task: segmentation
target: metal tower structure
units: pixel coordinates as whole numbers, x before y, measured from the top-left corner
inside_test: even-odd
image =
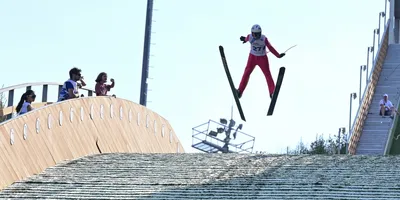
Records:
[[[211,120],[207,122],[196,127],[192,128],[192,147],[203,152],[210,153],[252,153],[254,145],[255,139],[254,137],[245,133],[240,131],[244,125],[235,126],[236,122],[232,119],[228,120],[221,117],[220,122],[218,122]],[[223,137],[218,137],[221,135]]]
[[[218,122],[211,120],[196,127],[192,128],[192,147],[201,151],[208,153],[252,153],[255,141],[255,137],[242,132],[243,124],[239,124],[238,126],[235,126],[236,123],[233,119],[233,104],[231,110],[231,119],[229,120],[220,117],[220,122]],[[225,134],[225,138],[218,136]],[[235,142],[232,142],[231,133]]]
[[[147,101],[148,83],[147,83],[149,72],[149,59],[150,55],[151,35],[152,22],[153,8],[153,0],[147,0],[146,22],[145,25],[144,46],[143,52],[142,71],[141,83],[140,100],[140,105],[146,106],[147,105]]]

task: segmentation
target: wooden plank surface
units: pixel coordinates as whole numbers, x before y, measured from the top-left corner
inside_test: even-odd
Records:
[[[45,169],[63,161],[94,154],[118,152],[145,153],[177,153],[178,149],[183,154],[184,149],[168,121],[154,112],[138,104],[126,100],[107,97],[86,97],[53,104],[48,106],[36,109],[26,114],[0,124],[0,190],[16,181],[21,180],[41,172]],[[14,144],[10,144],[10,130],[14,130]],[[89,116],[93,105],[93,119]],[[39,120],[39,133],[37,133],[37,120]],[[101,118],[101,104],[103,108],[103,118]],[[131,121],[129,121],[129,111],[131,111]],[[164,126],[164,136],[162,136],[162,126]],[[83,120],[81,120],[81,109],[83,113]],[[24,136],[24,128],[26,132],[26,140]],[[120,112],[122,108],[122,120]],[[148,120],[148,127],[145,126]],[[139,115],[139,126],[138,122],[138,113]],[[62,114],[60,119],[60,110]],[[50,129],[48,124],[50,121]]]

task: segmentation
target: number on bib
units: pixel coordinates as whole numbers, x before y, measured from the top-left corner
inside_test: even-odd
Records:
[[[263,47],[259,47],[253,46],[253,51],[258,51],[265,50],[265,46]]]

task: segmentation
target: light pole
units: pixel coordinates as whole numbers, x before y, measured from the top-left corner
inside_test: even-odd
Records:
[[[378,30],[378,48],[380,44],[380,35],[381,21],[381,17],[385,17],[385,15],[386,17],[385,12],[380,12],[379,15],[379,23],[378,27],[379,25]]]
[[[374,48],[375,50],[374,46],[375,48],[375,35],[378,33],[379,29],[374,29],[373,41],[372,56],[372,66],[373,68],[375,57],[375,53]]]
[[[373,47],[368,47],[367,55],[367,59],[366,72],[366,85],[368,85],[369,79],[369,55],[371,51],[372,53]]]
[[[147,103],[148,83],[147,83],[149,71],[150,48],[151,42],[151,34],[153,10],[153,0],[148,0],[147,3],[146,20],[145,24],[144,45],[143,51],[142,70],[141,82],[140,97],[140,105],[142,105],[146,107]]]
[[[360,68],[360,73],[359,88],[359,103],[361,106],[362,98],[361,100],[362,96],[361,94],[362,84],[362,71],[365,71],[366,69],[366,65],[361,65]]]
[[[387,1],[389,0],[385,0],[385,9],[384,13],[388,12],[387,11]],[[386,31],[386,15],[384,15],[384,25]]]
[[[352,107],[352,100],[357,98],[357,94],[355,93],[350,93],[350,105],[349,120],[349,136],[351,136],[351,123]],[[347,150],[348,142],[346,142],[346,152],[347,154]]]

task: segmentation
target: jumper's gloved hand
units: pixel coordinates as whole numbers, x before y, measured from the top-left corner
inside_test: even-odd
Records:
[[[285,56],[285,53],[281,53],[279,56],[279,58],[283,58],[281,57]]]
[[[242,40],[243,44],[247,42],[245,40],[246,38],[247,37],[241,36],[240,39],[241,42]]]

